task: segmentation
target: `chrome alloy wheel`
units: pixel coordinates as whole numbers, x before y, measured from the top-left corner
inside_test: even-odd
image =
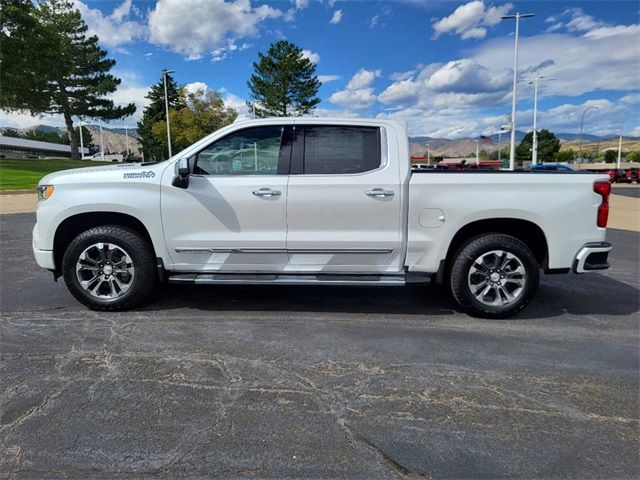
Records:
[[[109,300],[119,298],[127,292],[133,283],[135,271],[130,255],[122,248],[111,243],[96,243],[85,249],[78,258],[76,265],[76,272],[77,278],[82,288],[94,297]]]
[[[493,250],[483,254],[474,260],[468,275],[468,285],[471,292],[478,301],[489,306],[504,306],[515,302],[522,293],[526,282],[526,272],[523,262],[515,255],[509,252],[501,250]]]

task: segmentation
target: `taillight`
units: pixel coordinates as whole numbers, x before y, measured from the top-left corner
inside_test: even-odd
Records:
[[[611,192],[611,183],[604,181],[598,181],[594,183],[593,189],[595,193],[599,194],[602,198],[602,202],[598,208],[597,219],[597,226],[602,228],[606,227],[608,219],[609,207],[608,199]]]

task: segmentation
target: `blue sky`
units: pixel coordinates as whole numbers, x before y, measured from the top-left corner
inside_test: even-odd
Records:
[[[112,125],[133,124],[144,106],[144,96],[149,86],[159,80],[162,67],[174,69],[178,84],[219,90],[228,103],[246,115],[247,81],[259,51],[266,51],[270,43],[284,38],[302,47],[316,66],[322,82],[318,115],[359,116],[389,116],[406,121],[411,134],[453,138],[495,133],[510,114],[514,20],[500,20],[502,14],[535,13],[535,17],[521,20],[520,77],[517,125],[521,131],[532,128],[532,88],[527,82],[537,75],[556,78],[540,82],[539,127],[559,132],[578,132],[582,112],[588,105],[599,108],[586,114],[585,131],[597,134],[640,134],[640,39],[639,4],[635,1],[591,1],[465,2],[414,0],[382,1],[285,0],[277,1],[229,0],[76,0],[77,5],[88,24],[117,63],[114,72],[124,80],[114,98],[116,102],[136,102],[139,110],[134,117]],[[1,113],[0,125],[27,126],[36,122],[61,123],[57,117],[35,120],[16,113]]]

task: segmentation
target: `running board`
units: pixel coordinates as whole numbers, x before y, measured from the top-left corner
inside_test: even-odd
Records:
[[[350,274],[340,275],[318,274],[225,274],[221,273],[209,274],[195,274],[173,274],[168,279],[169,283],[180,284],[228,284],[241,285],[245,284],[256,285],[356,285],[383,286],[402,286],[408,283],[429,283],[429,277],[421,275],[419,280],[413,276],[409,277],[403,274],[389,275],[358,275]]]

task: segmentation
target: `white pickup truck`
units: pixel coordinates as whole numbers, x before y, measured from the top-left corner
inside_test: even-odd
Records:
[[[33,231],[33,250],[38,264],[64,279],[71,293],[88,307],[100,310],[121,310],[140,304],[158,281],[203,284],[288,284],[396,286],[416,282],[446,283],[460,306],[472,315],[496,318],[509,316],[528,305],[538,286],[540,269],[549,274],[605,269],[611,245],[605,241],[610,185],[606,175],[568,173],[411,171],[406,128],[396,121],[377,119],[277,118],[236,122],[208,136],[163,163],[82,168],[51,174],[40,181],[37,221]]]

